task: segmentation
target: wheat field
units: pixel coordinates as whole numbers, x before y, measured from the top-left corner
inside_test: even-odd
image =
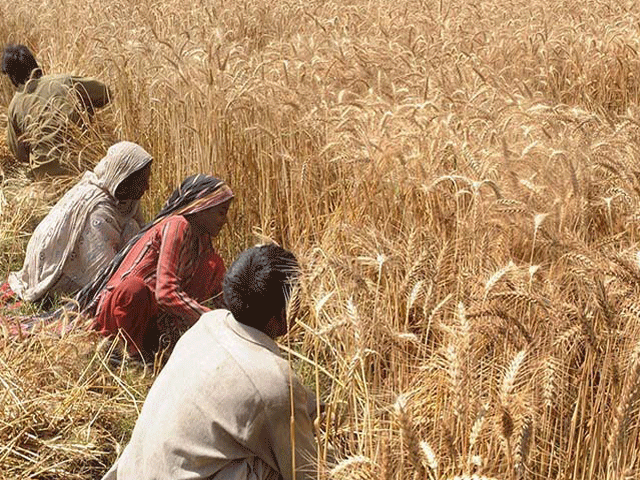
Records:
[[[640,5],[633,1],[434,0],[273,0],[106,0],[99,5],[71,0],[0,1],[0,43],[26,43],[46,70],[100,77],[114,90],[114,101],[70,147],[69,160],[81,169],[96,162],[115,139],[140,142],[154,157],[152,188],[143,204],[149,219],[184,176],[201,171],[225,178],[236,194],[229,223],[215,244],[228,264],[243,248],[269,238],[296,252],[305,270],[298,297],[297,326],[281,343],[296,369],[327,404],[327,416],[317,426],[319,480],[430,479],[640,479],[640,255]],[[102,340],[80,326],[61,338],[0,336],[0,479],[99,479],[125,445],[155,371],[109,365]],[[0,135],[2,186],[0,198],[0,275],[20,266],[30,232],[74,178],[34,186],[12,162]],[[3,133],[13,88],[5,76],[0,81],[0,127]]]

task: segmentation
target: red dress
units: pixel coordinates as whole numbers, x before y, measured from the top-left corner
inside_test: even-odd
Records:
[[[200,303],[221,293],[225,267],[223,261],[213,248],[209,234],[196,228],[183,215],[174,215],[163,220],[146,232],[130,250],[99,296],[94,328],[105,335],[113,335],[121,331],[129,343],[129,352],[133,355],[157,351],[160,336],[165,335],[174,341],[200,318],[202,314],[211,310]]]

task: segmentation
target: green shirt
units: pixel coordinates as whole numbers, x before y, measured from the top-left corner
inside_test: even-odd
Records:
[[[95,79],[60,74],[32,78],[18,89],[9,106],[8,112],[7,143],[14,156],[21,162],[29,163],[32,168],[51,162],[57,162],[66,139],[69,121],[81,126],[81,113],[82,109],[92,116],[94,109],[100,108],[109,103],[111,94],[107,86]]]

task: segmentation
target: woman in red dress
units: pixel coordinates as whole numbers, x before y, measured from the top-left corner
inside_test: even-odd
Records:
[[[211,310],[202,303],[220,294],[225,270],[224,262],[212,247],[212,242],[226,222],[226,217],[233,195],[232,191],[223,181],[207,175],[196,175],[187,178],[171,196],[157,217],[127,244],[108,267],[103,270],[96,280],[81,291],[77,297],[80,306],[95,317],[94,328],[107,336],[121,333],[126,341],[129,355],[150,359],[160,346],[160,338],[166,338],[172,344],[204,313]]]

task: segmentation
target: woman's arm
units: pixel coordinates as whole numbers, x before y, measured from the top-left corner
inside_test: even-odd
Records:
[[[185,278],[185,271],[188,267],[193,268],[194,262],[198,262],[199,258],[193,258],[197,248],[198,239],[185,218],[178,216],[166,222],[162,231],[161,242],[158,261],[155,296],[159,307],[164,311],[182,319],[190,325],[194,324],[202,314],[210,310],[189,295],[185,290],[185,286],[190,279]]]
[[[93,114],[95,109],[98,109],[103,107],[110,102],[112,94],[109,88],[103,83],[93,78],[73,77],[73,84],[82,102],[85,109],[90,115]]]

